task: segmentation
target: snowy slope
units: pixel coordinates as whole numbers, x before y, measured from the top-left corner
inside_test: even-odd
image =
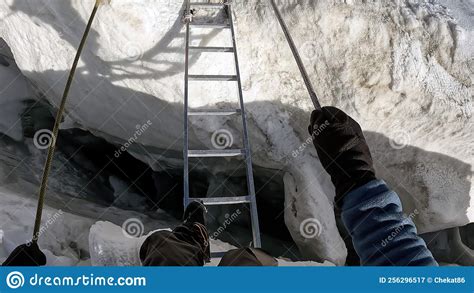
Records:
[[[301,0],[280,6],[301,51],[322,104],[341,107],[361,122],[373,151],[378,174],[401,194],[407,213],[418,211],[415,221],[422,233],[466,224],[474,220],[474,196],[472,177],[474,136],[472,121],[473,84],[474,80],[473,20],[468,11],[472,11],[472,1],[440,1],[451,7],[451,13],[436,1],[317,1]],[[133,149],[134,155],[158,170],[162,167],[152,159],[166,160],[174,167],[181,166],[184,32],[181,22],[182,1],[112,0],[111,4],[101,7],[81,62],[68,106],[67,128],[74,126],[88,129],[112,142],[122,143],[133,135],[137,126],[151,121],[153,126],[137,140],[147,149]],[[331,203],[334,191],[313,150],[308,144],[307,126],[311,105],[287,45],[271,9],[264,1],[237,1],[235,7],[239,49],[255,165],[285,171],[286,222],[300,249],[310,256],[314,254],[338,264],[343,263],[346,253],[344,244],[337,231]],[[8,43],[23,74],[40,88],[51,103],[57,104],[64,86],[67,72],[94,0],[44,1],[38,6],[38,0],[7,0],[0,3],[0,36]],[[222,128],[230,130],[236,142],[240,140],[238,121],[230,118],[192,120],[191,145],[212,149],[211,133]],[[235,107],[235,91],[233,87],[221,88],[213,83],[202,87],[192,86],[191,107]],[[190,57],[194,73],[229,74],[225,56],[211,56],[203,54]],[[214,30],[198,30],[192,43],[203,45],[225,45],[228,35]],[[316,239],[301,236],[301,223],[314,218],[322,231]],[[164,149],[174,151],[177,156],[164,158],[158,154]],[[236,162],[228,162],[227,168],[232,171]]]
[[[25,99],[30,98],[35,95],[33,91],[27,82],[26,78],[22,76],[20,70],[16,65],[6,43],[0,38],[0,79],[2,82],[3,86],[0,90],[0,115],[2,118],[0,121],[0,132],[16,140],[22,140],[22,125],[18,121],[21,113],[25,107],[23,103]]]
[[[78,265],[84,261],[90,262],[94,247],[90,251],[89,240],[90,229],[96,223],[98,214],[100,219],[112,221],[125,227],[125,223],[130,222],[131,219],[140,223],[139,235],[145,234],[156,229],[166,229],[175,226],[179,223],[164,215],[161,220],[152,219],[137,212],[122,210],[112,207],[104,208],[82,200],[76,200],[75,209],[80,208],[88,211],[91,215],[90,217],[80,216],[58,209],[46,206],[43,212],[43,220],[40,235],[39,246],[44,250],[48,260],[48,265]],[[2,224],[0,228],[0,263],[18,245],[26,243],[31,240],[37,200],[29,198],[28,194],[3,188],[0,188],[1,203],[0,208],[0,220]],[[101,235],[113,235],[113,229],[109,229]],[[108,223],[113,227],[117,227],[122,232],[119,226]],[[55,197],[51,193],[49,196]]]

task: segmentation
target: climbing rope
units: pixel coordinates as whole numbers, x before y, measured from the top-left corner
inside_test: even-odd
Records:
[[[320,109],[321,106],[312,84],[308,76],[308,74],[302,61],[300,55],[290,34],[287,26],[284,21],[280,12],[274,0],[270,0],[270,1],[280,24],[293,54],[297,64],[302,76],[307,89],[311,99],[316,109]]]
[[[44,167],[38,198],[37,208],[33,233],[32,243],[36,243],[40,235],[40,229],[46,189],[56,146],[56,139],[58,135],[60,123],[61,123],[65,109],[67,99],[74,77],[80,57],[84,47],[93,22],[99,7],[102,4],[108,2],[107,0],[96,0],[95,4],[87,25],[79,46],[64,90],[62,98],[55,120],[54,126],[52,132],[52,139],[49,147],[46,161]]]

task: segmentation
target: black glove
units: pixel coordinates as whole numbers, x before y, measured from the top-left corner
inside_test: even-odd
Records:
[[[347,193],[371,181],[376,179],[372,158],[361,128],[358,123],[340,109],[333,107],[323,107],[322,109],[313,111],[309,131],[313,138],[313,142],[315,146],[322,165],[329,174],[336,189],[336,196],[335,200],[336,206],[340,208],[344,197]]]
[[[7,259],[1,266],[42,266],[46,264],[46,257],[43,252],[39,248],[39,246],[35,243],[24,244],[19,246],[11,253]]]

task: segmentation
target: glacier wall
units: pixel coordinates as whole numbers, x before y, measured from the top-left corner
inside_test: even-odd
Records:
[[[340,107],[360,121],[372,149],[378,175],[384,179],[401,195],[407,214],[418,212],[414,219],[420,232],[430,232],[467,224],[474,220],[472,177],[474,144],[472,113],[474,70],[473,21],[466,16],[474,10],[472,0],[458,1],[360,1],[282,1],[280,7],[299,47],[322,104]],[[183,0],[112,0],[110,4],[101,7],[82,58],[67,107],[67,117],[61,127],[86,129],[120,146],[135,134],[137,126],[150,122],[152,126],[138,138],[136,146],[127,150],[157,170],[181,167],[183,113],[184,28],[181,22]],[[285,171],[286,224],[303,254],[318,260],[323,259],[342,265],[346,256],[345,245],[337,230],[332,206],[333,188],[308,141],[307,126],[312,105],[308,98],[290,51],[269,4],[265,1],[244,0],[235,2],[235,18],[245,98],[250,122],[249,129],[255,166]],[[58,104],[74,54],[93,4],[93,0],[49,1],[23,0],[5,0],[0,3],[0,35],[10,46],[19,68],[52,105]],[[229,129],[236,143],[241,140],[237,118],[192,119],[191,146],[212,149],[212,134],[219,129]],[[191,108],[236,107],[235,87],[210,84],[191,87]],[[192,73],[230,74],[232,65],[226,55],[198,54],[191,56]],[[224,31],[201,29],[193,31],[193,45],[228,45],[229,35]],[[305,237],[300,228],[311,219],[317,224],[317,237]],[[239,162],[229,161],[214,172],[230,172]],[[452,12],[440,4],[451,6]]]

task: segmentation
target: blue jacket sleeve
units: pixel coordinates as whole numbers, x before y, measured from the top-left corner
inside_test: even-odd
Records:
[[[372,266],[437,266],[437,263],[428,249],[424,240],[417,235],[417,231],[411,217],[404,216],[399,196],[388,188],[384,181],[374,180],[352,191],[346,195],[342,206],[342,220],[347,229],[351,234],[355,249],[361,260],[361,265]]]

